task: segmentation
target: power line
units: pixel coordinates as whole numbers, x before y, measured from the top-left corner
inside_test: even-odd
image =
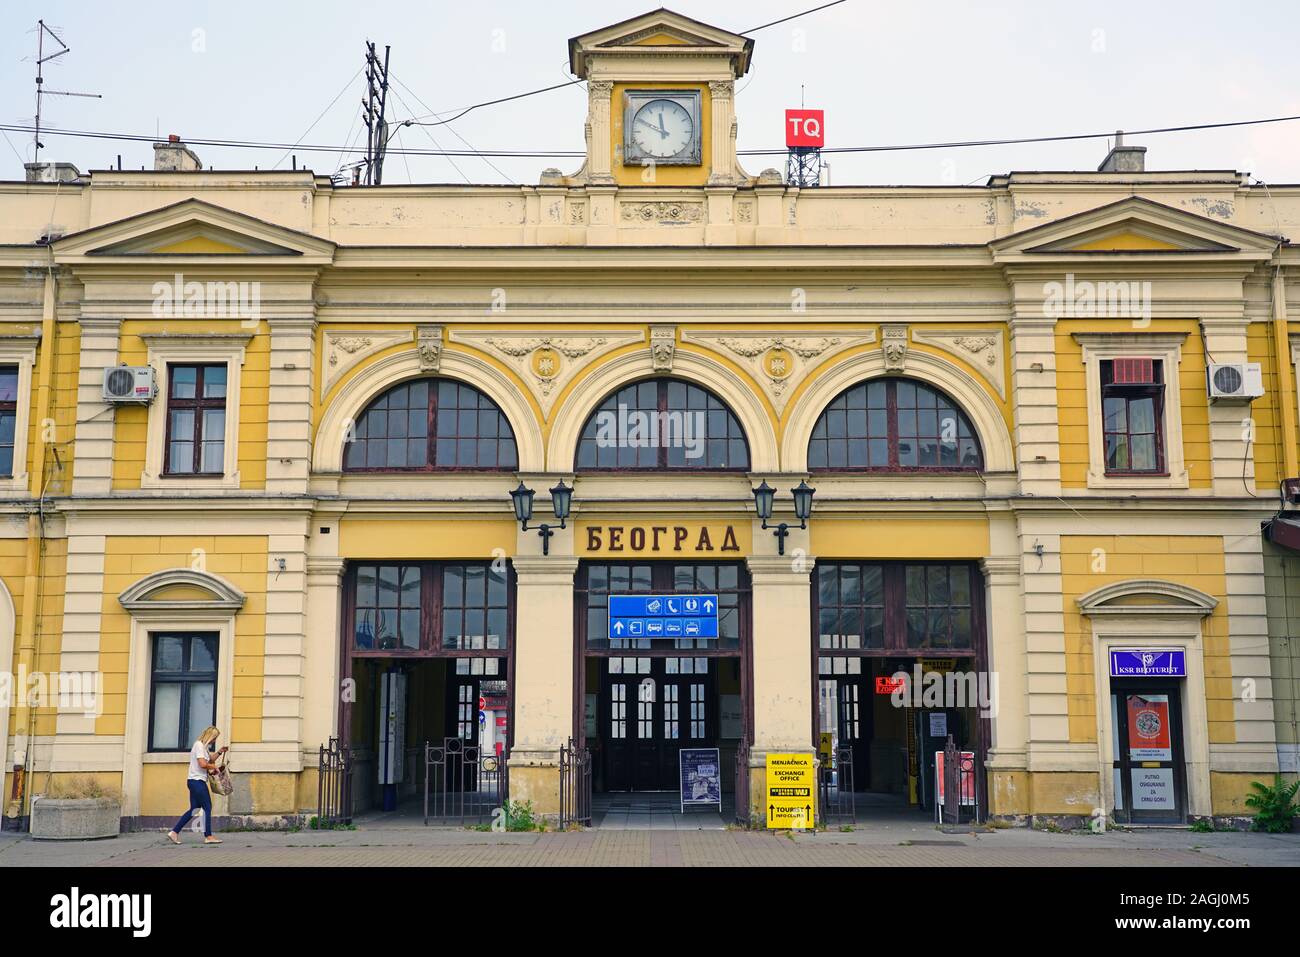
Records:
[[[772,26],[778,25],[840,4],[846,2],[846,0],[834,0],[817,7],[813,8],[755,27],[743,31],[739,31],[738,35],[746,35],[766,28]]]
[[[1115,130],[1101,132],[959,141],[825,148],[826,153],[857,153],[967,148],[1112,138]],[[366,150],[345,145],[307,144],[207,138],[185,138],[188,145],[250,149],[296,149],[306,152],[361,153]],[[523,158],[580,157],[587,155],[582,150],[449,150],[412,148],[392,151],[409,155]],[[1300,114],[1257,119],[1125,130],[1125,135],[1151,135],[1272,124],[1300,120]],[[46,128],[44,134],[138,142],[153,142],[157,137],[147,135]],[[738,150],[740,156],[786,155],[787,149]],[[0,131],[33,132],[33,127],[20,124],[0,124]]]

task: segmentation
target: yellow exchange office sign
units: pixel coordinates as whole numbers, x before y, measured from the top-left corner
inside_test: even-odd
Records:
[[[815,819],[815,755],[808,753],[768,753],[766,760],[766,793],[765,798],[767,829],[813,829]]]

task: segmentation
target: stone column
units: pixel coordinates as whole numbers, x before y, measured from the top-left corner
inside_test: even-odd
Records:
[[[81,329],[74,451],[72,489],[73,495],[102,496],[111,493],[115,410],[102,400],[103,369],[118,365],[121,319],[83,317],[79,323]]]
[[[1056,495],[1060,493],[1060,446],[1056,367],[1055,323],[1053,319],[1031,314],[1014,316],[1011,323],[1011,382],[1016,444],[1021,492],[1039,495]]]
[[[1024,814],[1030,812],[1027,768],[1027,719],[1026,650],[1024,624],[1027,607],[1020,580],[1020,555],[993,555],[980,562],[985,581],[986,595],[987,668],[993,702],[987,766],[988,774],[989,812],[996,815]],[[1036,594],[1034,611],[1051,611],[1053,602],[1059,611],[1060,597]],[[1013,528],[1011,546],[1015,545]]]
[[[709,81],[711,120],[710,128],[711,146],[711,155],[704,160],[709,163],[710,174],[708,181],[708,186],[720,186],[731,185],[734,181],[735,158],[732,131],[734,120],[734,80]]]
[[[311,460],[312,374],[314,366],[316,321],[311,319],[270,319],[271,349],[269,383],[267,462],[266,492],[271,493],[306,493]]]
[[[340,620],[341,608],[340,585],[345,562],[336,556],[311,554],[306,557],[306,622],[303,645],[303,700],[302,741],[303,767],[314,768],[318,757],[318,748],[337,733],[341,697],[340,676],[340,642],[345,640]],[[303,797],[309,792],[315,801],[315,782],[303,792]],[[338,534],[335,522],[330,539]]]
[[[516,578],[516,604],[514,694],[515,735],[509,758],[511,800],[531,801],[536,812],[552,816],[559,812],[559,749],[574,734],[574,576],[578,561],[571,554],[515,556],[513,562]],[[552,551],[563,551],[561,533],[552,540]]]
[[[588,80],[589,110],[587,121],[587,133],[589,140],[589,157],[588,182],[596,184],[613,184],[611,146],[611,122],[613,83],[607,80]]]
[[[816,561],[805,552],[785,555],[752,555],[747,561],[752,583],[752,705],[754,721],[751,751],[750,814],[761,819],[766,755],[771,752],[813,754],[813,692],[810,576]],[[787,553],[800,546],[791,544],[800,533],[795,532],[787,543]]]

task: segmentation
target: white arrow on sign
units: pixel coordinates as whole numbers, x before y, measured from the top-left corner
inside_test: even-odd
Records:
[[[613,627],[614,632],[617,634],[621,634],[624,628],[622,621],[616,621]]]
[[[706,612],[711,613],[714,607],[714,603],[710,600],[705,600],[704,604],[704,608]]]

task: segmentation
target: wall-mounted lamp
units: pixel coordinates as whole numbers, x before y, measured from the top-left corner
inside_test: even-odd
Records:
[[[562,529],[566,528],[566,520],[570,513],[573,488],[565,485],[562,478],[558,484],[550,489],[553,511],[559,522],[558,527],[545,523],[532,527],[537,530],[542,539],[543,555],[549,555],[549,539],[556,527]],[[532,518],[534,490],[526,487],[522,481],[510,492],[516,518],[521,524],[521,530],[526,531],[531,530],[528,521]]]
[[[778,555],[784,555],[784,542],[792,526],[784,522],[774,526],[768,526],[768,519],[772,516],[775,494],[775,490],[764,481],[758,487],[752,488],[757,515],[762,521],[762,529],[772,529],[778,540]],[[798,528],[805,529],[812,510],[812,502],[815,489],[802,480],[799,485],[791,490],[793,496],[795,517],[800,521]]]

